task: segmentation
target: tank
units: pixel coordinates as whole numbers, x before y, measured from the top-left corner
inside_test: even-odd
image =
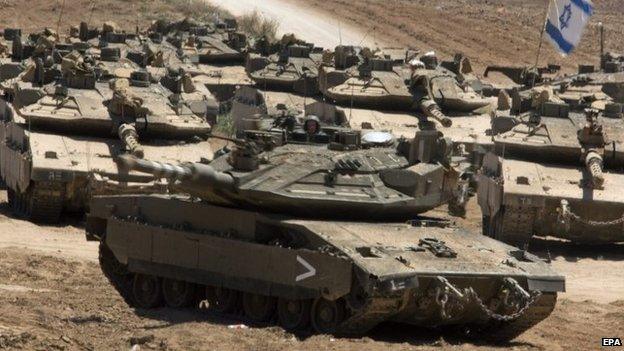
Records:
[[[244,62],[247,52],[247,37],[242,33],[233,31],[229,31],[222,33],[208,33],[207,31],[204,33],[200,32],[198,35],[192,34],[181,43],[181,49],[186,57],[193,62],[204,64],[235,64]]]
[[[283,38],[283,44],[278,54],[274,54],[267,57],[256,54],[250,54],[247,59],[246,64],[246,70],[248,75],[255,83],[258,88],[265,90],[269,89],[293,92],[309,96],[315,95],[319,93],[318,82],[318,70],[322,60],[322,49],[315,48],[313,44],[305,43],[295,40],[285,42]]]
[[[341,105],[392,110],[415,110],[442,121],[443,125],[450,126],[451,120],[443,116],[442,112],[469,113],[490,105],[491,101],[481,96],[474,88],[479,86],[478,82],[467,59],[460,55],[456,57],[455,61],[439,63],[434,53],[427,53],[419,56],[417,52],[412,50],[386,49],[375,51],[365,48],[361,50],[350,46],[338,46],[334,52],[333,66],[325,64],[321,67],[319,80],[321,90],[325,97]]]
[[[127,79],[103,74],[97,61],[93,62],[74,55],[74,61],[67,58],[58,66],[42,67],[40,61],[32,67],[32,79],[28,79],[29,70],[15,80],[11,94],[11,103],[2,101],[0,131],[0,174],[8,189],[10,206],[17,214],[39,223],[57,223],[64,212],[83,212],[87,209],[89,198],[95,194],[159,192],[165,189],[163,185],[144,175],[133,173],[121,174],[115,161],[119,155],[126,153],[168,162],[186,162],[212,159],[211,145],[205,138],[210,132],[210,126],[206,119],[206,96],[186,85],[184,77],[173,77],[169,84],[182,89],[175,93],[159,83],[151,83],[145,71],[130,71]],[[45,84],[50,71],[60,74],[62,78],[51,78],[51,82]]]
[[[412,95],[409,90],[409,86],[405,82],[410,80],[410,71],[406,64],[417,53],[411,50],[402,50],[402,55],[399,54],[400,50],[390,48],[373,51],[368,48],[362,48],[341,45],[335,48],[332,61],[326,59],[320,70],[319,81],[320,89],[324,96],[341,105],[361,107],[373,107],[383,109],[410,109],[414,104]]]
[[[305,139],[287,138],[291,134],[254,133],[236,142],[237,148],[207,164],[165,165],[128,156],[121,160],[127,167],[161,178],[176,179],[168,195],[94,197],[88,217],[87,238],[100,241],[100,265],[105,275],[130,305],[142,308],[197,306],[198,292],[203,305],[218,313],[236,313],[242,309],[247,319],[259,323],[276,319],[287,330],[311,329],[318,333],[362,334],[382,322],[392,321],[421,326],[472,326],[491,338],[512,339],[548,316],[555,306],[557,292],[564,290],[564,279],[538,258],[526,252],[453,226],[447,221],[417,215],[453,198],[454,172],[439,143],[441,136],[435,131],[420,132],[415,138],[394,143],[371,137],[346,129],[319,128],[312,118],[303,127]]]
[[[624,214],[624,202],[617,190],[624,180],[622,169],[624,163],[621,103],[619,98],[614,98],[601,92],[605,85],[583,85],[567,87],[541,87],[515,94],[511,106],[518,111],[529,110],[518,114],[499,111],[493,120],[492,129],[496,153],[486,156],[479,182],[478,197],[484,216],[484,234],[518,246],[526,245],[533,236],[552,236],[587,244],[598,244],[622,242],[622,226]],[[601,110],[591,108],[600,106]]]

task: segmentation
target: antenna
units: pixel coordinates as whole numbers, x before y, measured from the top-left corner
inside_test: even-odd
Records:
[[[539,66],[539,60],[542,48],[543,38],[544,35],[546,30],[546,27],[551,6],[551,0],[547,0],[548,4],[548,5],[545,10],[543,25],[542,25],[540,34],[539,43],[536,55],[535,67]],[[534,81],[533,84],[534,86]]]
[[[600,65],[601,70],[604,70],[604,61],[603,63],[604,57],[605,41],[604,30],[604,26],[602,22],[599,22],[598,24],[600,31]]]
[[[349,118],[349,124],[351,121],[352,115],[354,103],[354,84],[351,84],[351,96]]]
[[[375,26],[371,26],[368,30],[364,35],[360,42],[359,42],[357,46],[361,46],[364,41],[372,30],[375,29]]]
[[[138,36],[139,33],[139,19],[140,13],[136,12],[136,8],[134,3],[133,2],[132,9],[135,16],[136,16],[135,31]]]
[[[65,4],[65,0],[63,0],[61,6],[61,7],[57,24],[56,32],[60,37],[60,26],[61,24],[64,11]]]
[[[88,21],[87,20],[87,25],[90,26],[93,15],[96,5],[96,0],[93,0]]]
[[[338,24],[339,34],[339,41],[341,47],[342,45],[342,36],[341,27],[341,23],[339,20]]]
[[[304,101],[303,99],[304,110],[305,111],[305,108],[307,101],[307,93],[308,95],[307,88],[307,71],[303,73],[304,83]],[[304,114],[306,113],[304,111]]]

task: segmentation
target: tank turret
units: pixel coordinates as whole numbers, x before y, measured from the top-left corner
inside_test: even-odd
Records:
[[[167,178],[173,181],[175,188],[207,201],[312,217],[324,217],[379,218],[411,216],[427,211],[454,199],[461,176],[450,159],[448,142],[439,131],[432,129],[417,132],[414,138],[395,141],[393,145],[376,146],[363,142],[359,132],[345,129],[326,129],[318,128],[306,128],[307,138],[300,138],[300,131],[291,131],[287,133],[284,144],[277,146],[270,137],[254,135],[249,131],[244,139],[237,139],[235,149],[218,157],[209,165],[200,163],[177,165],[157,163],[128,156],[120,157],[120,163],[128,169],[151,174],[157,178]]]

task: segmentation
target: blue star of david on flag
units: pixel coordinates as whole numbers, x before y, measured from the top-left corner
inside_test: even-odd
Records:
[[[545,31],[549,39],[560,52],[565,55],[570,54],[579,43],[586,25],[593,12],[593,4],[591,0],[551,0],[548,17],[545,26]]]
[[[560,25],[560,29],[564,29],[568,27],[570,21],[572,16],[572,4],[564,6],[564,10],[560,17],[559,16]]]

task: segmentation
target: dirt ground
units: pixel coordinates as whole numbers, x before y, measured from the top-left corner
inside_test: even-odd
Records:
[[[134,31],[137,25],[142,28],[150,24],[153,20],[161,18],[182,18],[189,15],[200,16],[213,12],[216,8],[207,2],[199,0],[27,0],[0,0],[0,28],[12,27],[21,28],[26,32],[36,31],[48,27],[55,30],[59,29],[61,33],[66,33],[70,26],[77,25],[83,20],[91,26],[98,26],[107,21],[113,21],[121,28],[128,31]]]
[[[154,311],[135,310],[128,307],[103,277],[97,264],[97,244],[85,242],[82,218],[66,218],[60,226],[38,226],[13,217],[7,207],[5,191],[0,191],[0,349],[47,350],[131,350],[146,349],[169,350],[221,349],[244,350],[438,350],[442,349],[483,350],[506,348],[517,350],[575,350],[598,349],[601,337],[624,337],[624,253],[623,246],[590,247],[577,246],[554,240],[534,240],[530,249],[546,259],[550,258],[555,268],[567,277],[567,292],[562,295],[552,316],[508,345],[487,345],[453,332],[425,330],[393,325],[382,325],[364,338],[346,339],[323,336],[292,335],[276,327],[256,326],[241,328],[245,321],[198,310],[176,311],[164,308]],[[539,0],[412,0],[358,0],[288,0],[291,5],[305,3],[310,8],[289,10],[297,20],[283,21],[282,31],[292,31],[289,26],[302,25],[312,36],[319,35],[315,28],[333,24],[333,28],[325,31],[334,33],[337,22],[344,41],[358,38],[397,45],[412,45],[424,50],[433,49],[445,55],[461,51],[472,57],[478,67],[496,63],[532,63],[543,7]],[[192,11],[174,0],[103,0],[95,2],[95,9],[91,15],[92,0],[29,0],[28,11],[20,11],[25,2],[20,0],[0,0],[0,27],[20,26],[28,30],[37,29],[50,24],[50,18],[61,19],[61,28],[85,18],[94,24],[113,19],[126,28],[143,25],[165,13],[181,16]],[[624,45],[620,40],[624,31],[624,19],[616,15],[624,10],[621,0],[596,0],[597,19],[605,20],[609,35],[608,48],[622,51]],[[560,62],[570,69],[580,62],[595,60],[598,45],[595,28],[590,28],[583,45],[569,60],[563,61],[546,42],[543,62]],[[458,221],[461,225],[480,231],[480,214],[473,200],[467,219]],[[248,0],[226,2],[227,6],[249,8]],[[256,6],[278,6],[280,1],[256,2]],[[313,16],[328,17],[320,22]],[[64,14],[59,16],[64,1]]]
[[[246,329],[231,328],[242,321],[197,310],[176,311],[165,308],[153,311],[135,310],[128,308],[120,297],[114,292],[93,262],[58,257],[30,250],[8,249],[0,252],[0,349],[49,350],[130,350],[132,345],[139,344],[141,349],[172,350],[322,350],[436,350],[448,348],[467,350],[485,350],[497,348],[463,338],[454,333],[418,330],[397,325],[382,325],[363,339],[337,339],[330,336],[296,336],[285,332],[279,328],[257,326]],[[605,304],[572,301],[564,299],[560,303],[554,315],[510,344],[497,346],[523,350],[555,350],[596,349],[601,336],[614,336],[624,328],[624,302]]]

